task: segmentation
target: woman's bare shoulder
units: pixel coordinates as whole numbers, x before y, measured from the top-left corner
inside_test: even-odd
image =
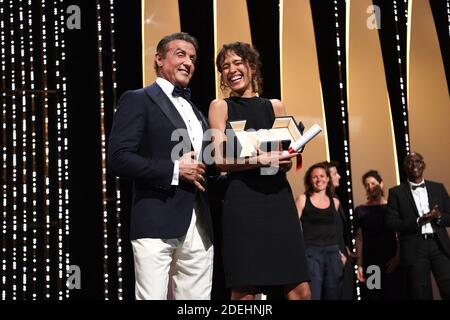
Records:
[[[286,115],[286,110],[284,105],[283,102],[277,99],[270,99],[271,102],[274,110],[275,116],[282,116]]]

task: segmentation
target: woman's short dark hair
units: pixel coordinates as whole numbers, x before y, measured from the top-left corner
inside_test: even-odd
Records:
[[[336,169],[339,168],[339,164],[340,165],[338,161],[330,160],[332,161],[325,161],[321,162],[326,165],[325,166],[329,169],[335,167]]]
[[[197,39],[189,34],[184,32],[178,32],[166,36],[160,40],[158,44],[156,49],[156,53],[158,53],[163,59],[166,55],[167,51],[167,44],[175,40],[182,40],[191,43],[194,47],[196,52],[198,52],[199,45]],[[158,71],[158,66],[155,60],[154,64],[154,68],[157,73]]]
[[[365,185],[365,181],[368,177],[372,177],[378,181],[378,183],[381,183],[383,181],[378,171],[374,170],[369,170],[369,171],[365,173],[362,177],[362,181],[363,185]]]
[[[262,94],[262,89],[263,79],[261,73],[261,65],[260,54],[254,47],[247,43],[239,42],[232,42],[234,43],[224,44],[219,52],[216,58],[216,65],[217,69],[221,74],[220,86],[223,91],[225,87],[222,76],[222,65],[226,55],[229,52],[233,52],[240,57],[241,57],[244,63],[247,63],[254,72],[252,76],[252,90],[260,95]]]
[[[305,174],[304,179],[305,193],[307,197],[309,197],[314,193],[314,189],[312,184],[311,181],[311,175],[313,170],[319,168],[321,168],[325,170],[326,174],[329,179],[329,182],[326,189],[326,194],[330,197],[332,198],[334,193],[334,188],[331,182],[331,178],[329,170],[327,164],[323,162],[319,163],[317,163],[308,168]]]

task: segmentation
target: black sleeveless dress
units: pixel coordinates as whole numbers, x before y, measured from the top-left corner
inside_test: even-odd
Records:
[[[223,252],[226,287],[235,287],[248,285],[255,286],[269,286],[289,284],[294,284],[309,280],[302,233],[292,192],[285,173],[279,172],[275,175],[260,175],[260,169],[229,173],[229,185],[225,194],[223,217]],[[270,100],[257,97],[248,98],[232,97],[226,99],[228,106],[228,121],[247,120],[246,129],[268,129],[272,127],[275,116]]]

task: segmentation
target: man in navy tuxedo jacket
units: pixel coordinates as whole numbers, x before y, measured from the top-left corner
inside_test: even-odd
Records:
[[[412,152],[405,159],[403,166],[409,180],[389,190],[388,205],[388,213],[386,219],[387,226],[399,233],[400,249],[400,261],[405,269],[408,283],[408,291],[412,299],[430,300],[433,298],[431,285],[430,270],[435,276],[442,298],[448,300],[450,299],[450,239],[446,227],[450,227],[450,201],[449,196],[443,184],[423,179],[423,172],[426,166],[420,153]]]
[[[206,145],[202,135],[208,128],[207,120],[190,101],[190,93],[187,87],[194,73],[198,44],[195,38],[186,33],[176,33],[164,37],[158,44],[154,62],[157,79],[152,85],[138,90],[125,92],[119,101],[109,141],[108,159],[111,172],[115,175],[133,180],[133,199],[130,232],[134,256],[136,285],[136,299],[167,299],[169,278],[173,286],[172,291],[175,299],[210,299],[213,253],[211,220],[208,200],[206,192],[205,165],[199,157]]]

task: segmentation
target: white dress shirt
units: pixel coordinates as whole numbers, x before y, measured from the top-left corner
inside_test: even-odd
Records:
[[[427,191],[426,187],[419,187],[414,190],[413,190],[412,186],[415,186],[424,183],[424,180],[419,183],[415,183],[408,181],[414,200],[420,217],[424,215],[425,214],[430,212],[428,197]],[[427,223],[421,226],[421,232],[422,234],[429,233],[434,233],[431,223]]]
[[[201,123],[198,119],[192,108],[192,105],[182,97],[174,97],[172,94],[174,87],[174,85],[167,80],[157,76],[156,82],[171,101],[182,118],[186,126],[190,140],[194,150],[197,152],[197,159],[198,161],[201,151],[202,144],[203,138],[203,129]],[[174,168],[173,177],[171,185],[179,185],[179,161],[175,159],[174,164]]]

